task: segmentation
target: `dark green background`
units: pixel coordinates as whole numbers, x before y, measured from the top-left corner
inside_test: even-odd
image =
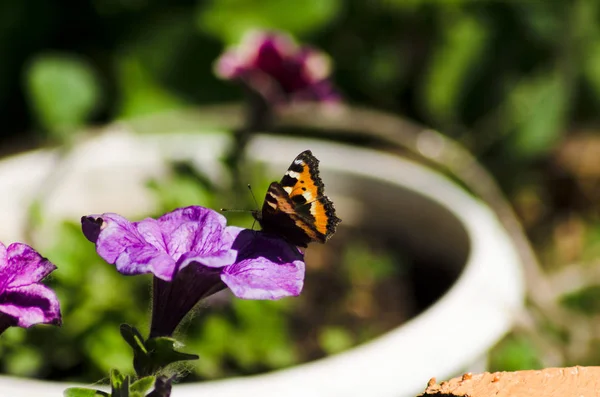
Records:
[[[286,2],[273,0],[169,1],[147,0],[39,1],[4,0],[0,5],[0,116],[3,121],[2,139],[31,138],[35,131],[59,129],[85,123],[101,124],[114,119],[181,107],[240,99],[238,88],[214,78],[211,65],[226,44],[236,43],[243,32],[252,27],[278,28],[290,31],[301,40],[319,47],[331,55],[335,65],[334,80],[348,101],[396,112],[458,137],[482,155],[495,150],[519,159],[534,158],[547,152],[574,125],[596,124],[600,92],[600,45],[599,2],[594,0],[559,1],[413,0],[293,0]]]

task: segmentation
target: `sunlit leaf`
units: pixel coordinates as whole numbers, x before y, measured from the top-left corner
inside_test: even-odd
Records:
[[[115,369],[113,369],[110,376],[111,392],[111,397],[129,397],[129,387],[130,381],[128,376]]]
[[[130,385],[129,391],[131,397],[141,397],[145,396],[148,391],[153,387],[156,380],[156,376],[147,376],[136,381]]]
[[[495,371],[513,371],[531,369],[538,369],[543,367],[539,357],[539,353],[530,339],[522,335],[509,335],[490,351],[488,358],[488,370],[492,372]]]
[[[441,40],[436,47],[430,62],[422,87],[423,91],[422,95],[425,107],[429,114],[439,123],[451,123],[458,118],[457,110],[462,99],[468,95],[468,84],[469,80],[477,70],[477,66],[483,56],[488,35],[485,25],[480,21],[470,16],[459,14],[450,14],[445,22]]]
[[[569,109],[569,91],[567,85],[562,76],[557,73],[545,73],[522,81],[515,85],[509,96],[509,105],[507,109],[507,122],[514,133],[508,142],[518,155],[525,157],[533,157],[545,153],[553,148],[565,132],[565,125]]]
[[[69,388],[64,391],[63,396],[66,397],[108,397],[109,395],[108,393],[92,389],[82,388]]]
[[[355,344],[354,339],[351,333],[343,328],[339,327],[327,327],[320,332],[319,337],[319,346],[328,354],[333,354],[341,352],[351,347]]]
[[[225,43],[232,44],[237,42],[248,29],[275,29],[287,31],[296,35],[306,34],[324,26],[335,18],[341,8],[342,0],[299,0],[283,2],[278,0],[212,0],[200,3],[197,18],[199,29],[220,39]]]
[[[86,122],[100,102],[100,88],[95,73],[90,64],[78,56],[65,54],[46,54],[37,57],[31,63],[26,71],[26,84],[28,97],[32,108],[39,123],[47,130],[60,137]]]

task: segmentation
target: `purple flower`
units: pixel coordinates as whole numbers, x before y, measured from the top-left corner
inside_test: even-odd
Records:
[[[304,274],[303,255],[298,249],[281,239],[241,228],[228,226],[224,217],[213,210],[197,206],[174,210],[155,220],[150,218],[137,222],[130,222],[119,215],[110,213],[82,218],[82,229],[87,238],[95,243],[98,254],[109,263],[116,265],[118,271],[127,275],[150,273],[154,274],[153,289],[153,311],[150,337],[171,335],[179,323],[198,301],[227,287],[238,297],[244,299],[277,299],[288,296],[297,296],[302,289]]]
[[[61,316],[59,302],[53,291],[39,282],[57,267],[41,256],[30,246],[20,243],[13,243],[8,248],[0,242],[0,334],[12,325],[26,328],[36,324],[46,324],[61,325]]]
[[[298,296],[302,290],[305,270],[304,258],[302,252],[295,246],[283,239],[263,232],[244,229],[238,235],[232,247],[239,252],[235,263],[222,269],[221,278],[237,298],[248,299],[274,300],[289,296]]]
[[[277,104],[300,101],[322,101],[333,102],[338,101],[340,97],[329,80],[330,70],[329,58],[323,53],[314,49],[304,46],[298,46],[289,35],[280,33],[253,31],[245,36],[240,45],[225,52],[216,62],[215,71],[220,78],[241,81],[255,91],[262,95],[268,102]]]

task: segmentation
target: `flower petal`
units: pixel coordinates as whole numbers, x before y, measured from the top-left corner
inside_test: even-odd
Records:
[[[220,269],[211,268],[202,266],[197,263],[193,263],[177,272],[170,283],[155,277],[153,285],[153,304],[150,337],[171,336],[181,321],[194,306],[201,300],[225,288],[220,278]]]
[[[277,236],[258,231],[247,229],[243,229],[238,233],[232,246],[233,249],[238,251],[237,262],[247,259],[254,259],[260,257],[264,257],[275,263],[288,263],[297,260],[303,261],[304,255],[297,247],[291,244],[284,239]]]
[[[166,281],[170,281],[172,279],[176,264],[173,258],[165,252],[161,251],[150,244],[142,246],[131,246],[121,253],[115,262],[116,268],[121,274],[128,275],[133,275],[151,273],[160,278]]]
[[[6,270],[8,266],[8,255],[6,246],[0,241],[0,292],[2,289],[1,285],[4,285],[4,278],[5,280],[7,274],[11,274],[9,273],[11,272]]]
[[[16,320],[16,325],[23,327],[29,327],[38,323],[60,325],[61,321],[61,316],[59,302],[54,292],[49,288],[41,284],[31,284],[33,285],[23,286],[16,288],[11,288],[3,292],[0,302],[0,312],[12,317]]]
[[[139,234],[145,245],[149,245],[157,249],[166,253],[167,251],[167,243],[165,234],[170,232],[163,230],[162,225],[156,220],[151,218],[147,218],[141,221],[132,223],[137,230]]]
[[[263,299],[274,300],[290,296],[298,296],[302,290],[305,270],[305,265],[303,261],[295,261],[288,263],[275,263],[263,257],[246,260],[226,268],[221,275],[221,279],[231,290],[236,297],[244,299]]]
[[[137,230],[134,224],[118,214],[110,213],[105,213],[101,215],[91,215],[86,217],[82,217],[82,229],[85,235],[88,239],[96,244],[97,253],[110,264],[114,264],[120,254],[128,248],[134,246],[138,246],[142,247],[147,244]]]
[[[131,222],[118,214],[106,213],[99,216],[82,217],[82,230],[89,240],[96,243],[96,249],[99,255],[110,264],[115,264],[120,273],[130,275],[152,273],[161,278],[167,280],[171,279],[174,271],[176,262],[166,251],[166,246],[160,224],[156,220],[148,218],[139,222]]]
[[[277,105],[289,102],[316,101],[337,102],[340,97],[328,80],[331,72],[331,65],[330,58],[322,52],[306,46],[300,47],[289,35],[277,32],[250,31],[238,46],[227,50],[216,62],[215,73],[221,78],[240,82],[263,97],[267,102]]]
[[[241,227],[233,226],[229,226],[225,228],[223,237],[225,240],[225,238],[233,244],[236,240],[241,232],[248,230]]]
[[[237,297],[244,299],[277,299],[288,296],[298,296],[302,290],[305,270],[305,265],[303,261],[303,255],[300,250],[283,239],[260,232],[248,230],[243,230],[238,236],[232,248],[238,249],[238,258],[236,263],[225,268],[221,274],[221,278]]]
[[[84,235],[90,242],[95,243],[97,242],[100,233],[102,229],[103,221],[100,215],[90,215],[88,216],[82,216],[81,221],[82,227],[82,231]]]
[[[207,255],[196,255],[192,253],[185,254],[180,258],[179,267],[180,270],[192,263],[196,263],[201,266],[205,266],[211,268],[222,268],[226,266],[231,265],[236,261],[237,254],[235,250],[223,250]]]
[[[22,243],[12,243],[5,252],[8,257],[6,264],[0,271],[0,285],[5,285],[0,290],[28,285],[39,282],[57,267],[37,252],[31,247]],[[2,259],[3,251],[0,247],[0,262]]]
[[[220,241],[221,250],[212,252],[212,253],[199,255],[194,252],[188,252],[181,257],[178,264],[180,270],[182,269],[190,264],[190,263],[195,262],[200,265],[215,268],[221,268],[233,264],[237,257],[237,250],[233,249],[232,246],[239,234],[245,229],[233,226],[228,226],[221,234]]]
[[[232,241],[223,241],[223,232],[226,227],[226,220],[224,216],[211,209],[197,206],[189,206],[191,207],[182,208],[166,214],[160,217],[158,221],[165,237],[167,252],[177,261],[181,255],[190,252],[198,254],[208,254],[225,249],[229,249]]]

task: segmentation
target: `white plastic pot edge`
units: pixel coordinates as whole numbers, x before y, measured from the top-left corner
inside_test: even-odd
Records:
[[[226,380],[175,386],[173,397],[191,397],[201,394],[213,397],[235,396],[257,392],[264,396],[349,396],[353,395],[386,396],[412,396],[422,391],[429,377],[447,378],[466,368],[485,353],[489,347],[510,329],[514,315],[522,305],[524,286],[517,254],[510,239],[492,212],[447,178],[411,161],[370,150],[313,140],[287,139],[264,136],[253,141],[249,151],[254,159],[286,164],[300,151],[309,148],[321,159],[323,168],[338,169],[399,184],[438,202],[460,219],[471,239],[471,251],[468,263],[462,275],[450,291],[430,308],[412,320],[374,340],[343,353],[320,360],[267,374]],[[0,380],[0,396],[21,396],[17,392],[27,387],[31,395],[60,396],[67,385],[3,377]],[[176,141],[197,140],[221,147],[201,151],[200,156],[215,156],[225,144],[225,139],[214,139],[205,135],[170,134],[164,136],[158,135],[140,136],[139,139],[152,141],[151,146],[176,149]]]

